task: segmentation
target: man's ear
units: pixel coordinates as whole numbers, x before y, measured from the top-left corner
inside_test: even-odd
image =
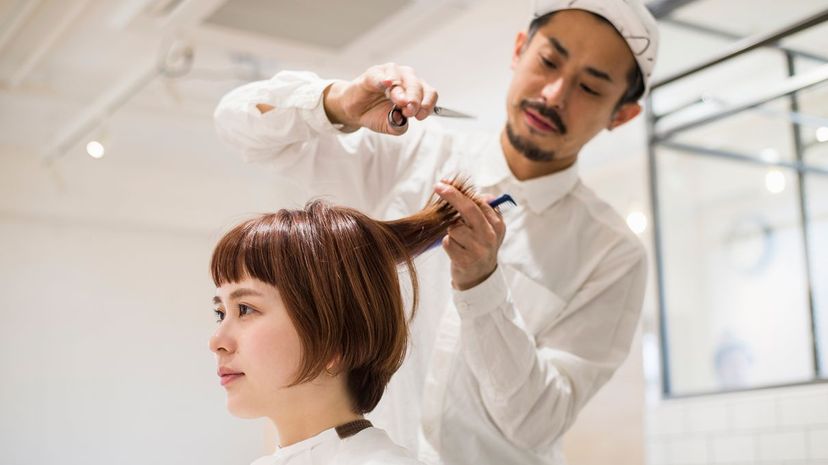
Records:
[[[631,103],[626,103],[620,106],[615,112],[607,128],[608,130],[612,130],[624,124],[639,115],[642,109],[641,106],[636,102]]]
[[[515,46],[511,63],[511,69],[514,70],[517,65],[524,50],[524,46],[528,45],[527,42],[527,35],[525,31],[522,31],[517,34],[515,42]]]

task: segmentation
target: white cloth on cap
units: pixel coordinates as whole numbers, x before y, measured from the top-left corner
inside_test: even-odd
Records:
[[[658,49],[659,35],[656,20],[640,0],[534,0],[533,14],[536,18],[552,12],[569,9],[577,9],[592,12],[608,20],[616,29],[626,41],[642,73],[647,92],[649,92],[652,73],[655,63]]]

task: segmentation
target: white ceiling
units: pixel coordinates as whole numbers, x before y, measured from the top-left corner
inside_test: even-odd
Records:
[[[141,164],[154,157],[167,162],[180,158],[185,165],[197,157],[218,161],[228,154],[212,138],[211,112],[219,97],[234,86],[288,68],[311,69],[327,77],[352,77],[371,64],[394,61],[413,65],[418,73],[440,90],[443,103],[479,116],[470,126],[497,129],[502,124],[504,90],[510,78],[508,63],[515,32],[526,26],[530,5],[503,0],[361,0],[357,2],[315,2],[252,0],[0,0],[0,146],[24,148],[34,156],[46,156],[62,134],[70,134],[82,115],[108,114],[106,106],[116,106],[115,115],[102,118],[112,138],[131,142],[124,152],[140,152],[134,161]],[[826,8],[826,0],[699,0],[675,12],[675,17],[742,35],[764,32]],[[665,22],[662,26],[663,41],[656,75],[663,76],[721,50],[732,41],[692,32]],[[624,158],[619,152],[640,153],[644,150],[642,120],[591,143],[588,164]],[[196,55],[191,72],[179,78],[153,77],[158,60],[175,38],[193,46]],[[791,45],[821,54],[828,49],[828,25],[791,40]],[[97,131],[94,123],[63,156],[82,157],[84,140]],[[117,105],[119,95],[131,98],[122,105]],[[189,128],[187,139],[181,139],[183,127]],[[132,86],[136,92],[120,92]]]

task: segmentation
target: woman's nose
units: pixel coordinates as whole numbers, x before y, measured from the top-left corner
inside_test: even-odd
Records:
[[[225,323],[220,323],[214,334],[209,338],[209,348],[212,352],[217,354],[220,352],[234,352],[236,347],[235,340],[232,336],[231,332],[232,332],[231,328]]]

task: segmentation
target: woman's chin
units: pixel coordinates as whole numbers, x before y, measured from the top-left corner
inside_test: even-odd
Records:
[[[251,406],[232,398],[228,397],[226,406],[229,413],[234,416],[243,419],[253,419],[262,417],[263,414]]]

